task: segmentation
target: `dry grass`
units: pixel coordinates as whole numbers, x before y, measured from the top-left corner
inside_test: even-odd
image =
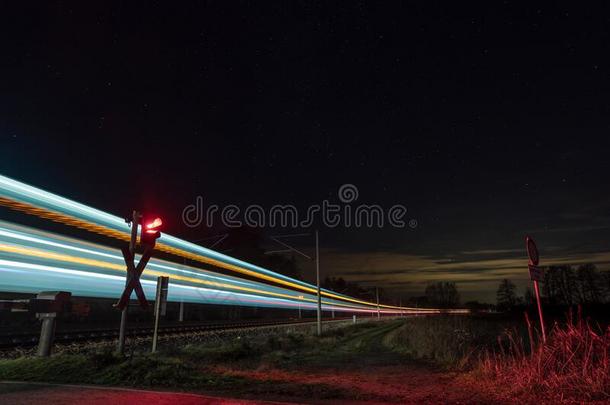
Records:
[[[529,332],[529,338],[524,339],[511,332],[507,332],[498,338],[499,349],[486,352],[481,359],[480,368],[487,376],[492,377],[497,383],[509,385],[516,391],[559,400],[610,400],[610,326],[604,329],[597,326],[593,326],[579,315],[575,321],[572,316],[568,316],[568,320],[564,325],[554,324],[548,335],[546,344],[541,343],[539,335],[532,330],[531,325],[526,316]]]
[[[459,316],[440,316],[438,317],[422,317],[406,319],[404,325],[386,339],[386,344],[396,351],[414,359],[432,363],[443,368],[462,371],[470,369],[477,364],[476,354],[490,349],[494,346],[497,336],[511,324],[493,319]]]

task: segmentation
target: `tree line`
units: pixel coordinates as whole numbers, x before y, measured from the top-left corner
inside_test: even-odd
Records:
[[[594,264],[589,263],[576,266],[568,265],[550,266],[545,269],[544,279],[540,284],[541,294],[546,304],[553,305],[575,305],[579,304],[590,305],[610,303],[610,271],[599,271]],[[516,306],[533,304],[535,298],[530,288],[526,289],[523,296],[518,296],[514,282],[504,278],[499,285],[496,297],[498,310],[508,310]]]

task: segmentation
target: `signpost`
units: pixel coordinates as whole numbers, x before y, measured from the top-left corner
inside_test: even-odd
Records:
[[[125,338],[125,333],[127,320],[128,310],[128,305],[122,303],[121,307],[116,306],[121,310],[121,320],[120,325],[118,346],[117,350],[121,356],[124,352]],[[140,223],[141,214],[134,210],[132,214],[132,220],[126,219],[126,221],[131,223],[131,236],[129,246],[129,254],[133,257],[137,240],[138,229],[139,221]],[[128,274],[126,278],[126,289],[129,282],[129,265],[126,270]],[[129,299],[129,295],[127,301],[127,304]]]
[[[122,311],[121,321],[119,334],[118,351],[120,354],[124,354],[126,324],[127,322],[127,314],[131,293],[135,291],[137,297],[141,307],[145,309],[149,306],[140,281],[140,277],[153,252],[156,240],[160,235],[159,229],[162,225],[161,218],[156,218],[151,221],[146,220],[142,222],[142,216],[138,211],[133,211],[131,222],[131,239],[128,247],[120,248],[127,268],[127,274],[125,288],[120,298],[115,307]],[[140,244],[144,247],[144,251],[136,267],[134,261],[138,230],[138,226],[141,222]]]
[[[532,265],[528,265],[529,272],[531,280],[538,282],[543,282],[544,280],[544,269],[540,267]]]
[[[153,337],[152,348],[152,353],[156,352],[158,336],[158,330],[160,318],[161,316],[165,316],[166,312],[169,277],[165,276],[159,276],[157,280],[157,286],[155,302],[155,311],[154,309],[155,320]]]
[[[542,268],[538,267],[539,263],[539,255],[537,247],[532,237],[526,236],[526,247],[529,259],[528,266],[530,277],[533,281],[540,321],[543,339],[543,342],[546,343],[546,334],[539,289],[539,281],[543,281],[544,276],[544,272]]]

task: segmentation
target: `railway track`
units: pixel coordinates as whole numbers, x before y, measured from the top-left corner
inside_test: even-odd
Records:
[[[159,335],[176,334],[185,334],[202,332],[266,326],[315,323],[315,320],[303,320],[288,319],[284,320],[250,321],[223,322],[199,324],[188,324],[184,325],[174,324],[159,327]],[[71,330],[56,331],[54,343],[72,343],[90,341],[99,341],[116,339],[119,335],[119,328],[99,328],[95,329]],[[7,350],[18,347],[32,347],[38,344],[40,332],[28,332],[26,333],[18,333],[0,334],[0,350]],[[126,332],[126,337],[144,337],[153,335],[153,327],[136,327],[128,328]],[[344,318],[336,318],[332,321],[342,320]]]

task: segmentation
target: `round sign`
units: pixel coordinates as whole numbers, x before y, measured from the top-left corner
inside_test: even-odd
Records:
[[[533,239],[528,236],[526,238],[526,247],[529,259],[530,264],[537,266],[539,263],[539,255],[537,247]]]

